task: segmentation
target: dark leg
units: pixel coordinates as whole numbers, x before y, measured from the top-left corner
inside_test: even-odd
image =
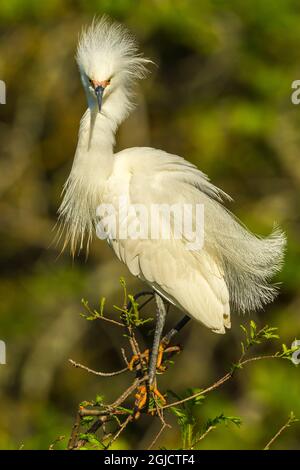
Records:
[[[143,291],[138,293],[133,296],[135,300],[137,300],[141,297],[148,296],[150,297],[141,305],[139,305],[139,310],[140,310],[153,299],[154,295],[154,292],[152,291]],[[132,306],[132,304],[130,300],[127,305],[127,310],[129,311]]]
[[[173,337],[189,322],[190,318],[187,314],[161,339],[163,329],[166,315],[166,308],[162,299],[158,294],[153,291],[143,291],[134,296],[135,300],[137,300],[141,297],[148,296],[150,297],[139,306],[139,310],[143,310],[141,309],[155,297],[157,308],[157,321],[156,321],[154,338],[149,370],[149,385],[152,385],[156,374],[157,367],[160,368],[164,352]],[[138,358],[137,356],[134,356],[130,362],[131,366],[128,369],[133,370],[134,365]],[[127,310],[130,310],[131,306],[131,302],[129,302],[127,306]],[[180,347],[176,346],[173,348],[177,348],[177,351],[180,351]],[[167,309],[172,305],[168,302]],[[149,350],[144,351],[149,355]]]
[[[185,315],[164,337],[161,341],[163,345],[168,345],[173,337],[174,336],[188,323],[191,318],[187,315]],[[153,291],[144,291],[139,293],[134,296],[135,300],[136,300],[141,297],[145,296],[149,296],[149,298],[142,304],[139,307],[140,310],[154,298],[155,298],[155,292]],[[131,307],[131,302],[129,302],[127,307],[128,311]],[[167,308],[170,307],[171,303],[168,303]]]
[[[158,354],[162,333],[165,322],[166,315],[166,311],[164,303],[161,297],[155,292],[155,297],[157,308],[157,317],[155,329],[154,338],[149,368],[149,387],[153,384],[155,377],[156,373],[156,369]]]
[[[185,315],[164,337],[162,340],[162,344],[165,346],[167,346],[170,342],[173,337],[174,336],[188,323],[191,318],[187,315]]]

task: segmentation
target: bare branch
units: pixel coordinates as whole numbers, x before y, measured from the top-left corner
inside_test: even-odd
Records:
[[[204,395],[214,390],[222,385],[230,379],[233,375],[235,371],[231,371],[226,374],[216,382],[210,386],[196,393],[185,398],[163,406],[162,405],[161,409],[165,409],[180,405],[202,395]],[[249,363],[260,360],[267,359],[282,359],[276,355],[266,355],[264,356],[259,356],[247,359],[241,362],[238,362],[239,368]]]
[[[159,431],[156,435],[151,443],[148,448],[148,450],[151,450],[154,446],[163,432],[166,428],[167,427],[171,427],[165,423],[163,423]]]
[[[85,370],[88,372],[98,376],[109,377],[119,375],[127,371],[128,371],[128,368],[127,367],[117,371],[111,372],[102,372],[93,370],[89,368],[88,367],[76,362],[71,359],[69,359],[69,362],[76,368],[80,368]]]

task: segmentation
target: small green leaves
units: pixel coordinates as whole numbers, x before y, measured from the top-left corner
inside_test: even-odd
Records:
[[[135,297],[127,292],[126,284],[124,278],[119,279],[124,291],[124,297],[123,306],[121,307],[114,305],[114,309],[120,312],[120,317],[123,322],[128,326],[139,327],[147,323],[152,321],[152,318],[146,318],[148,319],[141,318],[139,308],[139,303],[135,299]],[[125,337],[128,335],[124,335]]]
[[[126,408],[122,406],[118,406],[116,409],[117,411],[121,411],[128,414],[128,415],[132,415],[134,414],[134,410],[127,408]]]
[[[81,424],[85,426],[88,426],[94,419],[94,417],[92,416],[85,416],[81,418]]]
[[[275,356],[279,358],[290,360],[292,362],[293,362],[292,359],[293,353],[299,349],[299,347],[298,346],[290,348],[289,348],[284,344],[282,344],[282,350],[276,353]]]
[[[297,347],[293,347],[289,348],[284,344],[282,344],[282,349],[279,351],[270,355],[264,355],[245,359],[245,357],[251,347],[255,345],[260,344],[265,341],[279,339],[279,335],[277,333],[278,328],[274,327],[270,327],[267,325],[257,331],[257,326],[253,320],[251,320],[248,330],[244,325],[240,325],[241,328],[245,336],[245,340],[241,342],[241,355],[237,363],[234,363],[231,368],[230,374],[232,375],[236,369],[241,369],[246,364],[253,361],[266,358],[275,358],[292,360],[293,353],[299,349]]]
[[[95,406],[99,406],[103,405],[104,398],[103,395],[101,395],[97,394],[95,400],[94,399],[94,404]]]
[[[242,355],[244,356],[249,348],[254,345],[261,344],[264,340],[268,340],[279,339],[279,334],[275,333],[278,329],[275,327],[270,327],[267,325],[257,331],[257,326],[255,322],[251,319],[250,324],[248,329],[243,325],[239,325],[245,336],[245,341],[242,341],[241,344]]]
[[[94,310],[91,309],[87,300],[83,299],[82,298],[81,302],[87,313],[88,314],[83,313],[79,314],[88,321],[93,321],[102,317],[103,317],[103,314],[105,302],[105,298],[104,297],[100,299],[99,308],[100,306],[99,313],[98,311],[94,309]]]
[[[124,296],[123,303],[123,307],[125,308],[128,302],[127,290],[125,278],[121,277],[120,277],[119,281],[121,286],[123,289]]]
[[[229,424],[233,424],[239,427],[242,423],[241,419],[239,417],[231,416],[225,416],[223,412],[221,414],[212,419],[210,419],[206,422],[205,426],[200,428],[197,432],[194,432],[194,435],[192,439],[192,445],[188,448],[193,449],[213,430],[219,425],[224,423],[227,427]]]
[[[99,305],[100,311],[100,316],[102,317],[104,313],[104,308],[106,300],[106,299],[107,298],[103,297],[101,298],[100,299]]]
[[[172,407],[171,410],[176,417],[181,430],[182,442],[183,449],[192,449],[212,430],[217,426],[221,424],[230,425],[228,424],[233,424],[239,427],[242,423],[241,418],[234,416],[227,416],[223,413],[222,413],[214,418],[208,420],[205,425],[201,425],[197,415],[198,407],[203,404],[205,397],[201,392],[201,389],[190,389],[181,396],[179,396],[172,392],[168,392],[172,394],[178,401],[192,396],[191,400],[182,403],[177,406]]]
[[[205,430],[212,426],[216,427],[216,426],[220,424],[225,424],[227,427],[229,424],[233,424],[240,428],[242,421],[240,417],[232,416],[225,416],[222,412],[220,415],[208,420],[205,426]]]
[[[82,433],[79,435],[79,439],[82,440],[86,441],[86,442],[85,446],[81,447],[80,450],[87,450],[92,449],[101,450],[105,447],[104,446],[101,442],[95,435],[96,434],[88,433]]]
[[[86,312],[79,314],[88,321],[94,321],[100,319],[114,323],[119,326],[123,326],[122,324],[128,326],[139,327],[143,325],[152,321],[152,318],[141,318],[139,309],[139,305],[134,296],[128,293],[127,290],[126,283],[124,278],[120,278],[120,283],[123,289],[123,302],[122,306],[113,305],[113,306],[116,311],[119,312],[119,316],[122,322],[120,323],[112,319],[104,317],[104,310],[106,299],[105,297],[100,298],[98,310],[91,308],[88,301],[84,299],[80,300]],[[125,333],[124,335],[126,338],[127,336]]]
[[[188,449],[192,447],[194,440],[194,438],[198,428],[198,420],[197,415],[198,407],[201,406],[206,396],[200,394],[202,389],[193,388],[189,388],[182,396],[180,396],[169,390],[168,394],[172,395],[178,400],[184,399],[192,396],[198,393],[198,395],[183,403],[177,406],[171,407],[172,413],[176,416],[178,423],[180,427],[182,440],[183,449]]]
[[[257,329],[255,322],[252,319],[250,322],[250,335],[252,339],[255,337]]]
[[[140,317],[139,306],[138,301],[137,303],[133,296],[128,294],[128,298],[130,302],[131,307],[127,313],[128,314],[129,322],[133,325],[137,327],[141,326],[147,323],[152,321],[152,318],[150,318],[144,319]]]
[[[84,407],[84,408],[88,406],[92,406],[93,404],[93,402],[88,401],[84,400],[86,401],[82,401],[79,405],[79,407]]]

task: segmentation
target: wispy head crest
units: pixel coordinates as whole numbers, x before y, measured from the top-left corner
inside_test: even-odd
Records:
[[[89,77],[100,81],[109,79],[115,75],[124,76],[130,80],[143,78],[147,72],[146,65],[152,61],[143,57],[138,51],[137,43],[135,39],[127,29],[122,25],[113,21],[106,15],[99,19],[94,19],[91,25],[83,29],[79,39],[76,58],[80,69],[83,72]]]

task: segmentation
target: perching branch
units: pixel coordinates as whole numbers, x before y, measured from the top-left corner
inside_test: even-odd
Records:
[[[115,372],[99,372],[70,359],[69,362],[75,367],[100,377],[113,377],[127,372],[129,377],[133,375],[131,384],[110,404],[105,404],[103,398],[98,396],[94,401],[82,403],[78,409],[68,445],[68,449],[93,448],[108,449],[120,436],[131,425],[143,414],[161,419],[161,426],[149,445],[149,450],[158,444],[162,433],[171,426],[165,421],[165,413],[171,413],[175,414],[184,436],[184,448],[195,449],[211,431],[223,422],[240,425],[240,418],[221,415],[211,420],[203,427],[199,429],[198,422],[194,417],[194,408],[201,406],[206,395],[215,390],[234,377],[237,369],[241,370],[247,364],[265,359],[291,359],[292,350],[283,345],[281,351],[266,355],[250,356],[252,346],[269,340],[278,339],[276,328],[266,326],[258,330],[255,323],[251,321],[249,329],[241,326],[245,337],[241,344],[241,354],[236,362],[226,374],[209,386],[200,390],[194,390],[180,397],[174,393],[176,400],[169,403],[165,403],[165,398],[157,388],[149,390],[147,383],[149,350],[143,352],[137,335],[138,329],[150,321],[141,317],[141,312],[144,306],[149,303],[153,296],[152,292],[145,292],[136,296],[132,296],[127,293],[124,281],[122,281],[124,296],[122,307],[115,307],[119,315],[119,320],[111,319],[103,315],[104,301],[101,301],[99,310],[92,310],[87,302],[83,302],[88,314],[83,316],[89,321],[103,320],[108,324],[122,326],[129,353],[122,347],[120,352],[127,366]],[[168,361],[171,356],[178,352],[178,347],[164,345],[163,357],[159,372],[163,374],[167,372]],[[292,414],[289,420],[276,434],[265,447],[266,450],[292,422],[296,421]],[[139,306],[136,300],[145,296],[150,297]],[[105,430],[108,423],[109,433]],[[130,355],[134,358],[129,360]]]

